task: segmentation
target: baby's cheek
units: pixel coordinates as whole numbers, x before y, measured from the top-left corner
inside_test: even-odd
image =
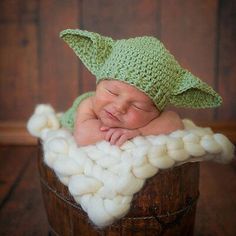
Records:
[[[109,99],[103,96],[98,96],[100,97],[96,97],[94,104],[94,108],[95,110],[99,110],[103,109],[106,105],[110,103]]]
[[[142,114],[135,112],[130,112],[130,113],[127,117],[127,121],[128,125],[132,128],[139,128],[143,126],[147,123],[147,120],[144,114]]]

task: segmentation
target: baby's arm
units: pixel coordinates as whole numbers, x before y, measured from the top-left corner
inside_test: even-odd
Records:
[[[93,111],[92,106],[92,97],[90,97],[81,102],[81,103],[78,108],[76,115],[74,134],[75,139],[78,145],[83,146],[93,144],[97,142],[105,139],[105,133],[107,132],[100,130],[101,126],[101,121],[98,119]]]
[[[105,140],[110,142],[111,144],[115,145],[120,146],[125,142],[128,140],[140,135],[141,135],[140,131],[137,129],[131,129],[133,130],[122,128],[111,128],[103,126],[102,125],[101,130],[106,131],[107,131],[105,135]]]
[[[163,111],[161,114],[161,115],[154,119],[149,123],[145,126],[138,129],[143,136],[152,135],[167,134],[180,129],[184,129],[184,127],[183,123],[181,119],[177,113],[172,111]]]
[[[102,126],[100,130],[107,131],[105,135],[105,140],[110,142],[112,144],[116,144],[114,145],[120,146],[125,142],[128,140],[140,135],[146,136],[148,135],[152,135],[167,134],[179,129],[183,129],[184,127],[181,119],[178,114],[172,111],[166,111],[161,113],[161,115],[154,119],[149,123],[145,126],[137,129],[115,128],[111,128]]]

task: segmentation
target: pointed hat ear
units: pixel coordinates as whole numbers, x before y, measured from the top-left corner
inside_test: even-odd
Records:
[[[65,30],[60,33],[60,37],[71,47],[76,54],[81,60],[91,73],[93,73],[95,76],[110,54],[114,43],[112,38],[102,36],[96,33],[86,31],[77,29],[73,30],[74,29],[68,29],[66,30]]]
[[[208,85],[187,71],[185,71],[185,72],[178,83],[174,90],[170,99],[170,103],[176,106],[186,107],[191,108],[207,108],[220,106],[222,102],[222,98]]]

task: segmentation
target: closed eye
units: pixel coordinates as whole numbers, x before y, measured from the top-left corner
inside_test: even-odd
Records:
[[[133,104],[133,107],[138,110],[145,111],[145,108],[143,106],[139,105]]]
[[[136,110],[145,111],[147,112],[151,111],[151,107],[149,105],[141,104],[137,104],[133,103],[132,105]]]
[[[118,93],[112,90],[106,88],[106,91],[112,95],[117,96],[118,96]]]

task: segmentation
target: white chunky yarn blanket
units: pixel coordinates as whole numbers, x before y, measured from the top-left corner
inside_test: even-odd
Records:
[[[78,147],[71,133],[67,130],[60,127],[59,123],[59,119],[60,114],[56,114],[54,110],[51,106],[42,104],[37,106],[27,125],[29,132],[34,136],[39,137],[42,141],[44,152],[44,160],[47,165],[54,170],[59,179],[63,184],[67,185],[76,202],[80,204],[84,211],[86,211],[91,221],[96,225],[100,227],[106,226],[125,215],[129,210],[133,195],[141,189],[144,184],[146,179],[155,175],[159,170],[168,168],[188,162],[192,162],[206,160],[213,160],[222,163],[227,163],[233,158],[234,152],[234,146],[224,135],[215,133],[209,128],[205,128],[197,127],[194,123],[189,120],[183,120],[186,129],[176,131],[168,135],[164,135],[141,137],[137,137],[127,142],[120,148],[112,145],[108,142],[104,141],[84,147]]]

